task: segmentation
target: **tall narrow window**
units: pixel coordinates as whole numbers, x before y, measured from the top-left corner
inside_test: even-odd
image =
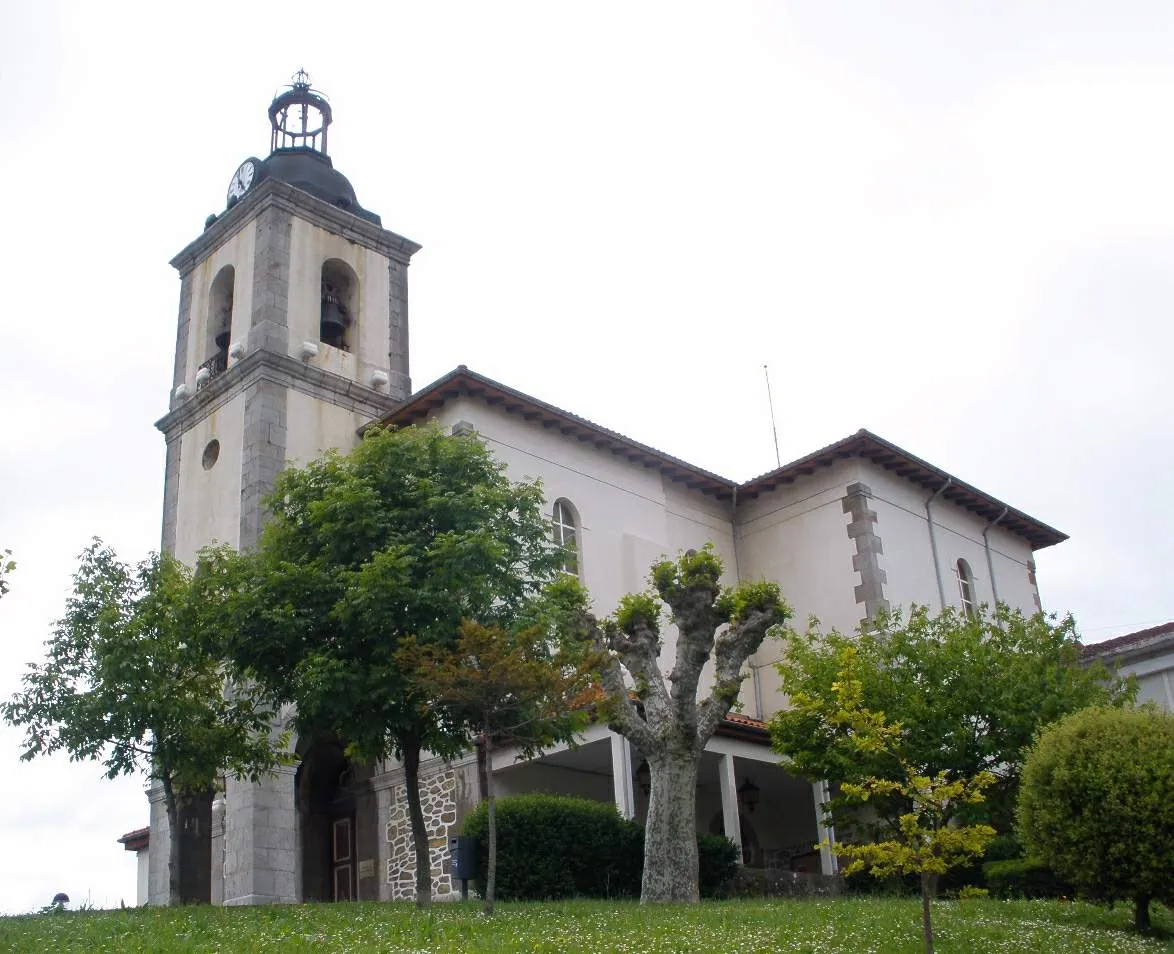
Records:
[[[577,524],[574,509],[568,501],[559,498],[554,504],[552,515],[553,541],[561,551],[561,568],[563,572],[578,576],[578,561],[579,557]]]
[[[976,611],[975,591],[973,574],[969,565],[965,559],[958,559],[955,570],[962,607],[967,615],[974,616]]]

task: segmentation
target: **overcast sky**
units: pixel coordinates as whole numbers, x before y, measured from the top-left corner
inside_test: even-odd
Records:
[[[78,552],[97,534],[135,561],[158,546],[165,443],[152,424],[167,410],[180,283],[168,262],[224,204],[228,180],[243,158],[268,153],[267,103],[301,65],[333,101],[332,158],[387,227],[423,244],[410,269],[413,385],[419,388],[460,363],[716,472],[742,480],[775,466],[761,365],[769,362],[784,461],[866,427],[1073,537],[1037,555],[1044,606],[1075,613],[1087,640],[1098,640],[1174,618],[1167,571],[1174,559],[1168,524],[1172,403],[1167,370],[1174,341],[1174,4],[1050,2],[552,3],[65,3],[0,0],[0,182],[6,190],[0,230],[0,379],[6,404],[0,448],[0,548],[11,547],[20,565],[0,609],[0,697],[8,698],[61,612]],[[134,901],[134,862],[114,839],[148,821],[141,779],[105,782],[97,765],[17,761],[19,735],[0,728],[5,795],[0,813],[0,911],[28,911],[62,890],[100,906]]]

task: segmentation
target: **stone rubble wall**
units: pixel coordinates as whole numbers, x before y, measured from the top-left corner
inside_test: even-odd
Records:
[[[457,819],[457,781],[455,772],[447,767],[420,780],[421,805],[429,842],[433,898],[444,899],[453,895],[449,838],[455,835]],[[385,828],[386,852],[386,882],[391,900],[413,900],[415,896],[415,877],[416,869],[406,789],[406,785],[400,784],[392,787]]]

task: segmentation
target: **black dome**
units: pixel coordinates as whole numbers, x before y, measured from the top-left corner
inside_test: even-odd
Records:
[[[354,189],[348,179],[334,168],[330,157],[316,150],[305,148],[277,149],[262,163],[262,177],[278,179],[329,203],[378,224],[382,223],[379,216],[362,208],[359,204]]]

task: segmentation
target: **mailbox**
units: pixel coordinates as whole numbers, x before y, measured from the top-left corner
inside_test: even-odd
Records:
[[[454,881],[465,881],[472,880],[476,877],[477,857],[477,841],[473,836],[461,836],[450,838],[451,876]]]

